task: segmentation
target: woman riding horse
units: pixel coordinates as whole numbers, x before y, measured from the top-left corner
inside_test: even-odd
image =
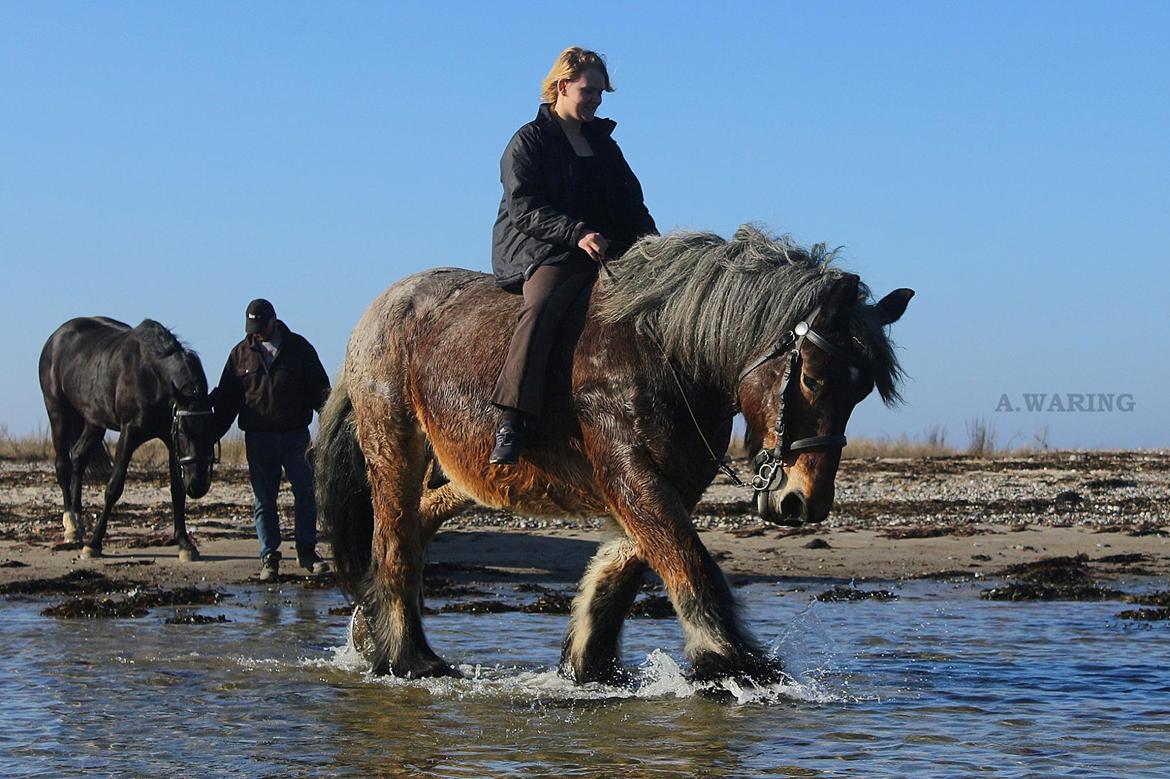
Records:
[[[686,650],[697,678],[744,674],[758,680],[774,679],[779,667],[745,629],[729,586],[692,525],[691,515],[729,443],[733,418],[741,410],[767,451],[756,486],[762,517],[781,522],[821,522],[829,512],[846,423],[854,406],[876,387],[885,401],[894,402],[899,368],[884,327],[900,318],[913,292],[899,289],[874,304],[858,278],[833,266],[824,250],[807,251],[744,226],[731,241],[700,232],[643,238],[613,266],[617,279],[598,282],[566,381],[549,383],[541,429],[518,464],[503,470],[487,464],[487,440],[496,412],[488,399],[519,304],[482,274],[450,268],[420,272],[391,286],[371,304],[352,333],[341,375],[319,420],[317,490],[323,520],[330,529],[340,582],[356,597],[353,636],[376,672],[415,677],[454,672],[429,646],[422,623],[423,565],[426,546],[444,521],[473,503],[544,516],[609,516],[616,534],[599,549],[579,585],[561,661],[565,674],[580,682],[621,679],[618,635],[648,566],[662,578],[687,636]]]
[[[542,412],[550,360],[557,364],[569,359],[582,327],[600,262],[623,253],[640,236],[657,233],[655,224],[644,204],[641,187],[611,135],[617,123],[596,116],[604,91],[613,91],[604,59],[596,53],[572,46],[561,53],[542,84],[542,102],[536,118],[519,129],[510,141],[501,160],[502,197],[493,233],[492,267],[498,284],[507,290],[522,292],[524,303],[491,399],[502,412],[489,462],[502,465],[515,465]]]

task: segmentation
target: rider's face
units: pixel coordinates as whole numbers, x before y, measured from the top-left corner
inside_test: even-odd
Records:
[[[605,86],[605,77],[597,68],[590,68],[573,81],[563,80],[558,84],[557,111],[563,116],[583,122],[592,121],[601,104]]]

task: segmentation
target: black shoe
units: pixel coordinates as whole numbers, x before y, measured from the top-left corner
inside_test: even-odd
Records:
[[[297,554],[298,562],[300,566],[314,575],[322,575],[330,572],[330,567],[328,563],[318,555],[315,549],[311,547],[305,548],[298,547]]]
[[[523,437],[519,426],[514,424],[511,420],[504,419],[495,436],[495,446],[489,458],[489,464],[509,465],[517,463],[523,446]]]
[[[280,552],[274,552],[267,555],[262,558],[262,566],[259,575],[259,580],[263,582],[277,581],[279,578],[279,566],[282,556]]]

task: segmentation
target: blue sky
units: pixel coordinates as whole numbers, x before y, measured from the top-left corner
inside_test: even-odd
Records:
[[[961,446],[970,420],[990,421],[1001,443],[1026,444],[1045,428],[1050,444],[1068,447],[1167,447],[1170,443],[1167,295],[1170,265],[1170,4],[1161,2],[607,3],[561,6],[520,3],[28,3],[0,2],[0,247],[5,305],[0,308],[0,422],[11,435],[35,432],[46,423],[36,378],[36,355],[53,328],[72,316],[102,314],[134,323],[151,316],[170,326],[200,352],[212,383],[241,332],[244,306],[254,296],[270,297],[282,318],[314,343],[331,373],[340,365],[349,331],[378,291],[408,273],[438,264],[488,269],[491,226],[499,200],[498,158],[512,132],[536,113],[539,80],[564,45],[583,44],[606,54],[616,86],[600,112],[619,121],[616,136],[641,180],[658,226],[731,232],[743,221],[844,248],[841,264],[859,273],[879,296],[902,285],[919,292],[894,332],[908,375],[905,406],[891,411],[871,397],[855,413],[850,435],[918,437],[935,425]],[[1003,398],[1023,406],[1025,393],[1113,393],[1133,396],[1129,412],[996,411]]]

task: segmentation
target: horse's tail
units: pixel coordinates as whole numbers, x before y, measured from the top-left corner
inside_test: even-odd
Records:
[[[323,525],[331,538],[339,585],[351,598],[360,599],[362,582],[370,565],[374,518],[365,458],[360,448],[353,422],[353,404],[343,375],[336,382],[319,416],[319,428],[315,450],[316,492]]]

